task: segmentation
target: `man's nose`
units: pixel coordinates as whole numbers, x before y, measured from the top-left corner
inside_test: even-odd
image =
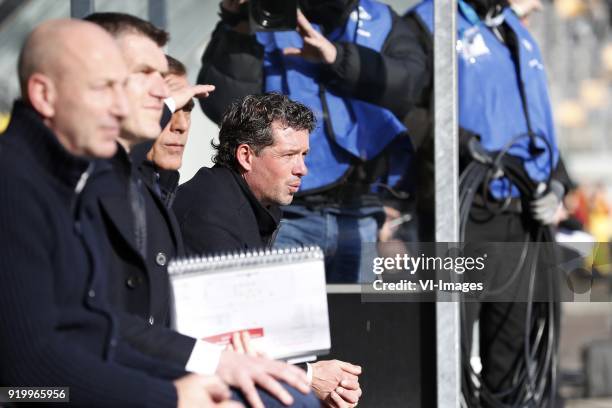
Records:
[[[125,90],[121,84],[117,84],[114,88],[112,105],[111,106],[111,113],[115,116],[121,119],[125,118],[129,113],[129,106]]]
[[[303,177],[304,176],[308,173],[308,169],[305,163],[305,157],[301,154],[298,158],[296,163],[294,167],[293,174],[297,176]]]
[[[190,122],[187,117],[185,113],[181,111],[177,111],[179,112],[175,112],[172,122],[172,131],[177,132],[183,134],[189,130]]]
[[[162,76],[159,72],[154,74],[153,85],[151,91],[151,95],[155,97],[160,99],[164,99],[170,96],[169,88]]]

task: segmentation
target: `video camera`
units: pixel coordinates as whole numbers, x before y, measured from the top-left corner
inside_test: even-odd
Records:
[[[298,0],[249,0],[249,20],[251,32],[262,31],[288,31],[295,30],[297,26],[297,14]]]

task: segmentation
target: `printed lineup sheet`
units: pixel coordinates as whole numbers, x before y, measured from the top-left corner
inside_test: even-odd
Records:
[[[276,260],[263,256],[248,262],[238,259],[215,266],[205,259],[201,259],[202,268],[191,266],[188,272],[170,273],[174,296],[175,329],[184,334],[218,344],[227,344],[233,332],[246,331],[250,332],[251,343],[256,349],[275,359],[285,359],[324,354],[330,350],[330,338],[324,265],[323,258],[306,252],[296,256],[284,256],[276,254]]]

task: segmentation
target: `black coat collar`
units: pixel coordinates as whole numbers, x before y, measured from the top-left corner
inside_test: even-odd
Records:
[[[150,185],[155,176],[155,182],[159,183],[159,186],[163,192],[167,192],[173,194],[178,186],[179,179],[180,175],[178,171],[172,170],[164,170],[157,167],[154,163],[147,159],[147,155],[155,143],[155,140],[150,140],[134,145],[129,154],[135,168],[139,168],[143,175],[146,182]]]
[[[133,170],[133,166],[131,157],[120,143],[117,143],[117,152],[110,160],[110,162],[117,172],[118,172],[124,176],[126,181],[132,176]]]
[[[11,120],[4,137],[8,143],[12,143],[15,147],[32,157],[42,168],[48,174],[56,179],[63,185],[73,190],[84,172],[88,169],[90,160],[70,154],[59,142],[56,136],[44,123],[40,115],[22,101],[16,101],[11,116]]]
[[[141,180],[148,192],[142,194],[149,194],[158,210],[151,208],[151,211],[159,211],[166,221],[178,252],[182,253],[182,239],[177,222],[155,190],[153,185],[155,182],[152,177],[153,171],[149,172],[145,171],[148,166],[153,166],[149,161],[140,162],[145,156],[128,154],[122,145],[117,143],[117,153],[109,160],[101,160],[96,165],[96,177],[109,177],[110,182],[103,182],[102,186],[98,185],[101,189],[98,193],[100,203],[109,218],[133,251],[142,259],[134,240],[133,223],[133,215],[125,210],[130,208],[130,197],[128,192],[130,180]],[[109,171],[110,175],[103,175]],[[136,166],[137,161],[140,165]]]
[[[148,160],[147,155],[153,146],[156,140],[148,140],[137,144],[132,147],[130,153],[131,160],[133,161],[135,167],[137,167]]]
[[[261,237],[268,237],[274,233],[280,223],[282,212],[279,206],[273,205],[269,207],[264,207],[254,195],[245,180],[239,173],[234,170],[230,170],[232,175],[243,192],[246,199],[253,210],[257,221],[260,234]]]

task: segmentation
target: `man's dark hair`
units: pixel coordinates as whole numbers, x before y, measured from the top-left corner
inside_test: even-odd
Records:
[[[88,15],[84,20],[97,24],[109,32],[112,36],[117,37],[125,33],[145,35],[160,47],[164,47],[169,42],[169,33],[159,28],[147,21],[129,14],[114,12],[99,12]]]
[[[184,64],[180,61],[171,56],[166,54],[166,58],[168,63],[168,72],[167,74],[171,75],[182,76],[186,76],[187,74],[187,70]]]
[[[293,101],[284,95],[275,93],[268,93],[260,95],[249,95],[240,100],[233,102],[224,113],[220,128],[218,144],[211,143],[216,152],[213,162],[219,165],[239,170],[239,166],[236,157],[236,151],[239,145],[248,144],[257,156],[266,147],[273,145],[272,122],[278,122],[281,126],[291,127],[296,130],[305,130],[312,132],[316,125],[316,120],[312,111],[303,104]]]

